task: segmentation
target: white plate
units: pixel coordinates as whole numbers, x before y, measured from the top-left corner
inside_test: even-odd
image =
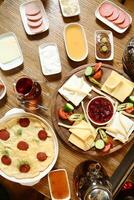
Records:
[[[11,60],[10,62],[4,63],[0,63],[0,68],[4,71],[10,70],[15,68],[19,66],[23,63],[23,57],[21,49],[18,41],[16,36],[13,32],[9,32],[7,33],[1,34],[0,36],[0,40],[2,40],[4,38],[10,37],[14,37],[15,40],[18,47],[19,56],[15,59]]]
[[[2,83],[4,87],[2,94],[0,91],[0,100],[5,96],[6,92],[6,86],[1,78],[0,79],[0,83]]]
[[[23,24],[24,27],[27,34],[29,35],[33,35],[38,34],[45,31],[49,29],[49,21],[47,15],[45,11],[45,9],[41,1],[39,0],[30,0],[20,5],[20,11],[21,17]],[[44,25],[44,29],[40,32],[35,33],[30,30],[30,28],[27,23],[27,18],[25,12],[25,6],[29,4],[30,3],[32,2],[35,2],[41,10],[42,17]]]
[[[51,131],[53,134],[54,148],[54,158],[52,162],[44,171],[40,172],[37,176],[33,178],[20,179],[14,178],[16,177],[11,177],[7,175],[2,171],[0,169],[0,175],[9,180],[17,183],[22,184],[20,185],[32,186],[39,182],[41,178],[42,178],[48,174],[55,164],[57,160],[58,156],[59,149],[58,142],[56,135],[53,129],[46,120],[34,114],[26,112],[24,110],[16,108],[14,108],[10,110],[4,115],[4,117],[0,119],[0,123],[6,122],[6,121],[11,119],[11,121],[13,117],[24,117],[24,116],[26,117],[31,116],[35,117],[45,123],[51,130]]]
[[[79,62],[85,60],[88,55],[88,48],[86,36],[83,26],[78,23],[71,23],[67,25],[64,27],[64,34],[63,32],[64,38],[65,46],[68,57],[72,60],[76,62]],[[85,53],[81,58],[77,59],[76,59],[70,55],[68,48],[66,34],[67,29],[70,27],[73,26],[71,27],[75,26],[79,27],[82,34],[84,44],[85,48]],[[78,42],[78,40],[74,42],[77,44]]]
[[[123,28],[125,29],[120,28],[113,23],[108,20],[100,15],[99,10],[99,9],[103,3],[107,2],[113,5],[115,5],[113,6],[123,11],[130,19],[130,25],[132,22],[132,17],[124,10],[112,2],[110,1],[109,1],[106,0],[102,2],[96,10],[95,13],[96,18],[97,18],[104,23],[114,30],[119,33],[121,33],[125,32],[128,28],[129,27]]]
[[[67,1],[66,1],[69,5],[70,6],[69,7],[65,5],[62,1],[63,0],[59,0],[62,13],[64,17],[71,17],[76,16],[80,14],[80,10],[79,1],[77,0],[73,0],[74,5],[73,3],[72,5],[72,0],[71,1],[70,0]],[[67,7],[68,7],[68,11],[66,12]],[[70,1],[70,4],[69,3],[69,1]],[[63,1],[65,2],[65,0]]]
[[[95,56],[97,60],[108,60],[106,61],[111,60],[113,60],[114,54],[114,48],[113,39],[113,35],[111,31],[107,30],[96,30],[95,33]],[[99,58],[97,55],[96,46],[97,40],[96,42],[96,37],[98,33],[105,33],[109,36],[109,40],[111,45],[111,53],[110,57],[106,58]]]
[[[61,72],[61,64],[59,54],[58,48],[56,44],[54,43],[44,43],[39,46],[39,53],[40,61],[42,69],[43,74],[46,75],[52,75],[57,74]]]

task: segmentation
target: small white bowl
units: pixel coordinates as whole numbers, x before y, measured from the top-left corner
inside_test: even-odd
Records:
[[[113,118],[115,111],[114,113],[115,109],[114,106],[110,99],[111,98],[108,98],[104,96],[97,96],[95,97],[88,102],[86,110],[87,116],[90,121],[94,124],[98,126],[100,126],[108,124]],[[111,117],[106,121],[102,122],[98,123],[100,122],[97,122],[90,117],[92,116],[89,116],[89,111],[90,113],[89,107],[91,103],[97,99],[101,99],[99,98],[107,100],[111,105],[112,111]]]
[[[0,92],[0,100],[3,99],[3,98],[6,94],[6,86],[0,77],[0,83],[2,83],[4,87],[2,92]]]

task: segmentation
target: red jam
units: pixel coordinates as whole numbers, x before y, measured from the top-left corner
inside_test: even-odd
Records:
[[[103,97],[97,97],[99,98],[95,98],[89,103],[88,108],[88,113],[89,117],[92,121],[96,123],[101,124],[105,123],[109,121],[113,115],[113,106],[112,104],[107,98]]]

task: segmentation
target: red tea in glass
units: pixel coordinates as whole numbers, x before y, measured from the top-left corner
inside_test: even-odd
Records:
[[[15,86],[15,90],[17,97],[17,99],[21,101],[21,103],[25,106],[24,104],[26,103],[26,107],[27,106],[35,107],[40,100],[41,94],[41,88],[40,84],[36,81],[33,81],[31,78],[27,77],[23,76],[25,77],[21,77],[16,81]]]

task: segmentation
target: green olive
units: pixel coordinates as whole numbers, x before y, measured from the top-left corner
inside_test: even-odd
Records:
[[[106,37],[102,37],[104,38],[101,38],[101,42],[103,43],[107,43],[108,41]]]
[[[104,45],[104,47],[103,45],[100,49],[101,52],[107,52],[108,51],[108,47]]]

